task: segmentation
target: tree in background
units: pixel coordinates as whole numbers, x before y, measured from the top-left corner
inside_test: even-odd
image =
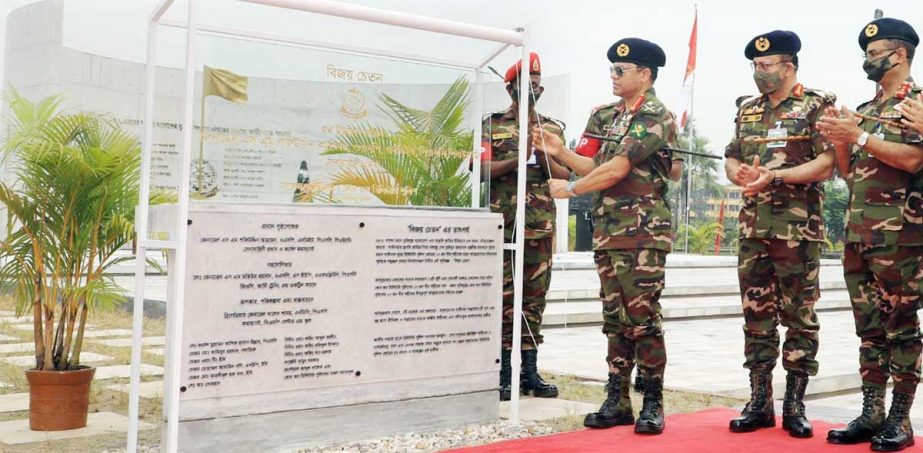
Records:
[[[396,129],[392,132],[380,127],[363,124],[337,136],[336,144],[326,150],[323,155],[348,154],[366,157],[377,165],[360,165],[343,169],[333,177],[332,186],[353,186],[366,190],[387,205],[444,206],[470,206],[471,189],[466,165],[471,154],[473,142],[472,131],[464,126],[464,113],[470,102],[468,84],[464,77],[460,77],[449,88],[443,97],[428,111],[414,109],[385,94],[379,94],[380,108],[392,121]],[[311,201],[304,199],[295,201]]]
[[[848,189],[842,180],[834,179],[824,182],[825,197],[823,208],[823,213],[825,225],[827,232],[827,238],[831,243],[836,244],[845,242],[845,224],[844,219],[849,196]]]

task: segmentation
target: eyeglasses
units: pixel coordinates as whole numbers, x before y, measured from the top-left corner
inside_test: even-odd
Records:
[[[620,78],[623,76],[626,71],[637,70],[641,70],[646,68],[641,67],[625,68],[621,66],[613,65],[610,68],[610,73]]]
[[[888,48],[884,49],[879,49],[868,51],[862,54],[862,58],[868,60],[874,60],[881,56],[885,55],[885,53],[889,52],[893,53],[897,50],[894,48]]]
[[[761,72],[767,72],[774,66],[787,63],[791,63],[791,60],[783,60],[773,63],[757,63],[751,62],[750,67],[754,70]]]

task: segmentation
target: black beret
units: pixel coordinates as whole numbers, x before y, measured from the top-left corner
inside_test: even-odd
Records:
[[[801,41],[797,34],[791,31],[775,30],[757,36],[750,40],[745,48],[745,55],[747,59],[752,60],[757,57],[773,55],[790,55],[795,56],[801,48]]]
[[[609,61],[613,63],[620,62],[627,62],[634,63],[638,65],[652,68],[664,66],[666,58],[664,52],[661,47],[656,44],[649,41],[637,38],[624,38],[614,43],[608,50],[607,55]]]
[[[911,25],[901,20],[892,18],[881,18],[868,23],[862,30],[859,35],[858,41],[860,46],[864,52],[867,48],[869,43],[881,39],[898,39],[909,43],[916,47],[919,43],[919,37]]]

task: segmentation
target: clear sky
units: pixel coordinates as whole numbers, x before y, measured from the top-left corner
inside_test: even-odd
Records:
[[[694,114],[699,132],[712,141],[711,152],[720,153],[733,131],[734,101],[738,96],[756,93],[743,48],[753,36],[774,29],[794,30],[802,39],[800,79],[806,86],[833,91],[841,102],[852,107],[872,97],[874,85],[865,79],[857,36],[877,7],[883,9],[887,17],[902,18],[923,33],[923,4],[918,0],[866,1],[862,0],[745,2],[698,0],[699,17],[698,63],[694,96]],[[696,6],[694,1],[649,0],[644,2],[592,0],[352,0],[358,4],[504,28],[529,25],[533,46],[541,55],[545,75],[569,74],[570,78],[566,118],[569,139],[580,133],[592,106],[613,101],[605,52],[616,39],[631,36],[642,37],[662,45],[667,55],[667,64],[661,71],[656,87],[661,98],[675,111],[681,110],[679,95],[688,51],[687,44]],[[345,20],[324,18],[237,3],[226,0],[204,0],[203,20],[315,38],[331,38],[359,45],[399,48],[410,52],[476,61],[494,45],[456,40],[425,33],[414,34],[388,33],[389,27],[375,25],[362,27]],[[145,48],[146,17],[158,0],[67,0],[65,43],[78,49],[141,62]],[[278,57],[272,65],[256,57],[252,73],[280,74],[294,79],[297,67]],[[31,0],[1,0],[1,15]],[[497,59],[494,66],[501,71],[513,62],[512,51]],[[173,15],[179,17],[184,2],[178,1]],[[913,72],[920,75],[921,61]]]

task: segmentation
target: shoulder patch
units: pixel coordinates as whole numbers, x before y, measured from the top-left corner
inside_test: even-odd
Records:
[[[648,133],[646,126],[642,123],[636,122],[631,125],[629,132],[629,135],[637,139],[643,139]]]
[[[823,98],[825,103],[835,103],[837,98],[835,94],[831,92],[823,90],[809,88],[805,88],[805,93],[806,93]]]
[[[737,108],[741,108],[745,105],[759,98],[761,96],[747,95],[743,95],[745,96],[740,96],[736,99],[735,103],[737,107]]]
[[[562,121],[549,117],[539,114],[539,116],[543,122],[553,124],[559,128],[563,132],[566,128],[566,124]]]
[[[606,108],[613,107],[615,107],[618,102],[619,101],[615,101],[610,103],[606,104],[597,105],[591,109],[591,115],[596,113]]]

